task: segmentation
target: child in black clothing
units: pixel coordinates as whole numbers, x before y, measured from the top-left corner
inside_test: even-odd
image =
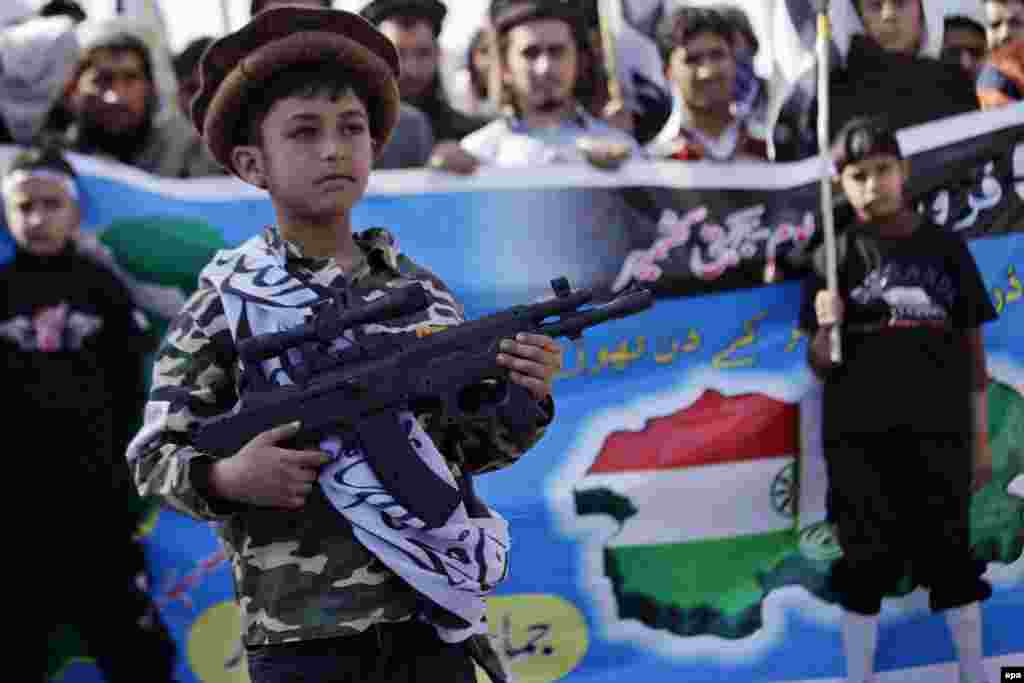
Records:
[[[143,325],[130,296],[116,276],[77,248],[80,219],[79,192],[73,168],[57,151],[33,149],[18,154],[1,179],[7,223],[16,245],[14,260],[0,267],[0,355],[5,383],[7,432],[25,431],[31,442],[11,460],[17,476],[37,493],[41,504],[59,515],[57,525],[14,525],[27,533],[16,545],[33,567],[23,574],[33,593],[44,596],[49,640],[66,624],[73,625],[108,681],[173,681],[176,646],[138,579],[145,570],[143,548],[134,538],[141,507],[122,454],[141,414],[145,393],[143,356],[156,341]]]
[[[962,683],[986,682],[982,658],[981,602],[992,594],[969,547],[968,513],[971,490],[991,478],[991,454],[987,440],[986,371],[981,325],[997,317],[973,258],[961,237],[943,231],[912,210],[903,191],[910,171],[891,129],[872,119],[856,119],[842,128],[835,146],[835,162],[844,191],[856,215],[856,222],[839,238],[839,296],[829,293],[821,276],[812,276],[806,285],[800,326],[812,335],[808,362],[824,383],[824,446],[829,478],[831,511],[844,555],[833,567],[831,581],[844,610],[842,626],[848,682],[871,681],[881,599],[908,571],[917,584],[929,587],[931,609],[945,611],[958,652]],[[841,329],[842,363],[830,362],[829,330],[837,324]]]

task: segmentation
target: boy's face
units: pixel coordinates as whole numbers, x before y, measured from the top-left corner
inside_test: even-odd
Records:
[[[990,49],[994,49],[1015,39],[1024,39],[1024,0],[991,0],[984,3],[987,25],[987,36]]]
[[[503,65],[503,80],[510,88],[523,115],[551,112],[566,108],[572,100],[578,74],[580,56],[569,24],[562,20],[545,18],[520,24],[508,29],[506,59]]]
[[[16,243],[24,250],[36,256],[48,256],[60,253],[79,229],[80,215],[78,204],[59,180],[31,177],[15,185],[4,197],[8,225]]]
[[[366,190],[374,156],[374,144],[370,136],[369,119],[365,104],[349,89],[336,99],[324,96],[282,98],[272,105],[260,128],[262,142],[261,146],[238,146],[233,152],[233,161],[241,177],[249,183],[268,190],[277,209],[293,216],[315,220],[330,220],[351,209]]]
[[[923,23],[921,0],[860,0],[861,13],[867,34],[871,37],[884,49],[888,51],[912,54],[916,52],[921,44],[923,35]]]
[[[909,163],[892,155],[874,155],[860,161],[847,164],[841,172],[841,183],[846,196],[855,210],[860,220],[864,222],[871,222],[890,217],[899,213],[904,208],[904,187],[909,171]]]
[[[736,64],[732,47],[726,39],[714,33],[705,32],[698,34],[672,51],[667,68],[667,76],[675,84],[681,98],[688,106],[703,110],[728,110],[733,100],[736,75]]]

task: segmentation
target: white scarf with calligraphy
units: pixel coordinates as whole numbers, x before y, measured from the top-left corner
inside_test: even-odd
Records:
[[[412,587],[451,614],[460,618],[466,625],[454,625],[457,620],[445,619],[443,625],[426,613],[423,618],[434,625],[442,641],[459,643],[472,635],[487,633],[485,596],[507,575],[509,544],[508,524],[500,514],[488,508],[489,518],[470,517],[463,502],[459,504],[443,527],[430,529],[398,504],[374,475],[359,444],[352,435],[339,435],[324,440],[320,446],[334,458],[321,472],[318,482],[334,507],[350,522],[358,540]],[[284,269],[279,259],[260,237],[250,240],[236,250],[219,253],[201,275],[218,289],[234,338],[241,321],[245,321],[254,334],[275,333],[304,323],[321,297]],[[445,460],[413,414],[407,410],[399,413],[399,427],[406,431],[413,451],[435,474],[454,488],[459,488]],[[279,385],[292,384],[279,359],[264,362],[264,373]],[[451,319],[425,321],[450,325]]]

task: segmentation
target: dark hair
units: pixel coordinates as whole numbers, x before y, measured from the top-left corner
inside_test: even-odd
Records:
[[[736,5],[726,4],[717,9],[724,19],[731,25],[733,32],[742,34],[751,45],[753,49],[753,54],[757,54],[760,49],[759,41],[748,14],[742,7]]]
[[[188,44],[180,53],[173,58],[173,67],[176,77],[180,82],[192,77],[206,48],[214,41],[214,37],[204,36],[195,39]]]
[[[600,28],[600,12],[598,8],[597,0],[580,0],[580,13],[585,26],[589,29]]]
[[[983,24],[965,15],[954,15],[945,17],[944,22],[944,28],[947,32],[952,29],[964,29],[976,32],[983,37],[986,36],[986,29]]]
[[[568,25],[579,49],[583,51],[589,51],[588,28],[586,24],[585,8],[580,6],[577,0],[492,0],[488,13],[489,20],[501,40],[512,28],[524,23],[548,19],[560,20]]]
[[[488,96],[489,78],[489,74],[482,74],[478,73],[474,64],[474,54],[488,39],[488,31],[484,28],[480,28],[474,33],[466,52],[466,67],[469,75],[470,87],[474,95],[479,99],[483,99]],[[495,60],[496,56],[492,54],[490,59]]]
[[[77,24],[86,20],[87,14],[81,6],[76,0],[50,0],[37,11],[40,17],[66,16],[70,18]]]
[[[859,117],[851,120],[844,125],[836,136],[833,146],[833,158],[837,171],[841,172],[847,165],[862,161],[872,156],[890,155],[903,160],[903,155],[893,127],[882,117]]]
[[[78,178],[76,173],[59,148],[53,144],[27,148],[15,155],[6,168],[4,175],[8,175],[19,170],[31,171],[44,169],[63,173],[73,178]]]
[[[264,6],[272,0],[252,0],[250,7],[250,18],[256,16],[259,12],[263,10]],[[324,8],[330,9],[332,6],[332,0],[320,0]]]
[[[262,145],[261,127],[273,105],[280,100],[292,97],[305,98],[325,97],[336,100],[350,90],[361,100],[369,113],[379,106],[370,95],[369,88],[347,71],[339,68],[336,63],[325,63],[318,64],[300,64],[287,68],[275,75],[261,88],[255,89],[245,102],[246,114],[238,139],[243,144]],[[379,132],[371,130],[372,138],[380,140]],[[371,114],[369,118],[372,125],[374,118]]]
[[[379,20],[375,25],[379,26],[388,21],[393,22],[406,31],[414,29],[417,25],[422,24],[426,25],[430,30],[435,39],[440,35],[441,29],[441,24],[437,22],[435,17],[431,16],[428,12],[419,10],[411,6],[398,13],[391,14]]]
[[[103,51],[114,52],[132,52],[138,55],[142,64],[145,76],[150,84],[155,84],[153,65],[148,46],[142,39],[130,33],[124,32],[119,32],[89,45],[80,58],[70,82],[75,82],[85,71],[91,67],[98,53]]]
[[[719,36],[731,46],[733,45],[733,27],[721,12],[713,8],[684,6],[665,16],[659,21],[656,31],[655,40],[663,61],[667,64],[674,50],[684,45],[699,34],[708,33]]]
[[[853,0],[852,4],[855,10],[861,18],[863,14],[862,4],[865,0]],[[922,18],[924,15],[924,0],[918,0],[920,8],[922,12]],[[1005,0],[982,0],[983,3],[993,1],[999,2],[1003,2]]]

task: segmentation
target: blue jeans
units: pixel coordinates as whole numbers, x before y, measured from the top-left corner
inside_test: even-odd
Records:
[[[446,644],[438,638],[432,626],[419,622],[404,622],[397,624],[379,624],[358,635],[342,636],[256,648],[247,652],[251,683],[476,683],[474,663],[463,644]]]

